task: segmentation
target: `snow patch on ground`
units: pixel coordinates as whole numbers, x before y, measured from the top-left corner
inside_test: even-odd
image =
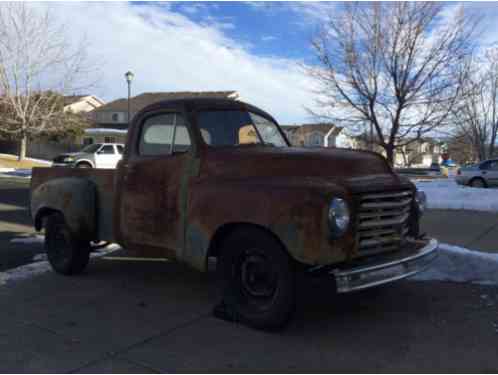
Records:
[[[10,242],[13,243],[33,244],[35,243],[38,244],[43,244],[44,240],[44,236],[40,235],[35,235],[37,236],[27,237],[20,237],[11,239]]]
[[[486,253],[446,244],[440,244],[438,257],[427,270],[412,277],[411,280],[424,281],[436,280],[439,281],[465,282],[486,285],[498,285],[498,253]]]
[[[425,192],[427,199],[427,208],[432,209],[444,209],[467,210],[498,212],[498,189],[492,189],[475,188],[458,185],[452,177],[447,179],[431,180],[413,180],[416,185],[418,190]]]
[[[18,177],[23,178],[30,179],[32,175],[32,170],[30,169],[13,169],[15,170],[4,172],[0,171],[0,177]]]
[[[35,261],[34,263],[28,264],[12,269],[0,273],[0,286],[2,286],[12,282],[31,278],[32,277],[46,272],[51,271],[51,267],[48,261],[42,259],[44,254],[39,254],[33,258],[37,258],[42,261]],[[96,257],[100,257],[104,256],[121,249],[120,245],[112,244],[107,247],[99,250],[91,254],[92,258]]]

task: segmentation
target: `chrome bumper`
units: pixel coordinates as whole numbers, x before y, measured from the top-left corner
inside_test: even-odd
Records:
[[[428,243],[421,247],[406,251],[403,250],[396,254],[389,255],[388,257],[373,261],[368,261],[360,262],[349,268],[341,268],[330,271],[330,274],[334,276],[338,293],[345,293],[368,288],[406,278],[426,269],[437,256],[438,252],[438,243],[435,239],[431,239]],[[420,244],[420,241],[412,241],[412,245]]]

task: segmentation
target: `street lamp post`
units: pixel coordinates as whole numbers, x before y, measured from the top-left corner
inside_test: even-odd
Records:
[[[129,128],[130,120],[130,105],[131,87],[131,83],[134,77],[134,74],[130,71],[129,71],[125,73],[125,77],[128,87],[128,100],[127,104],[128,108],[127,118],[128,126]]]

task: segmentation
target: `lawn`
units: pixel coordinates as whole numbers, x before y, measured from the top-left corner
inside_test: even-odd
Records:
[[[2,154],[0,157],[0,168],[6,168],[25,169],[29,169],[33,167],[40,167],[49,166],[49,164],[29,159],[25,159],[21,161],[18,161],[16,156],[6,155]]]

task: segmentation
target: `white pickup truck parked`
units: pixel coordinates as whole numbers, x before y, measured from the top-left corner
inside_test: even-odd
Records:
[[[66,166],[80,168],[97,168],[112,169],[116,168],[117,163],[121,160],[124,149],[124,145],[115,143],[94,143],[96,144],[91,144],[85,147],[79,152],[62,154],[53,159],[53,166]]]

